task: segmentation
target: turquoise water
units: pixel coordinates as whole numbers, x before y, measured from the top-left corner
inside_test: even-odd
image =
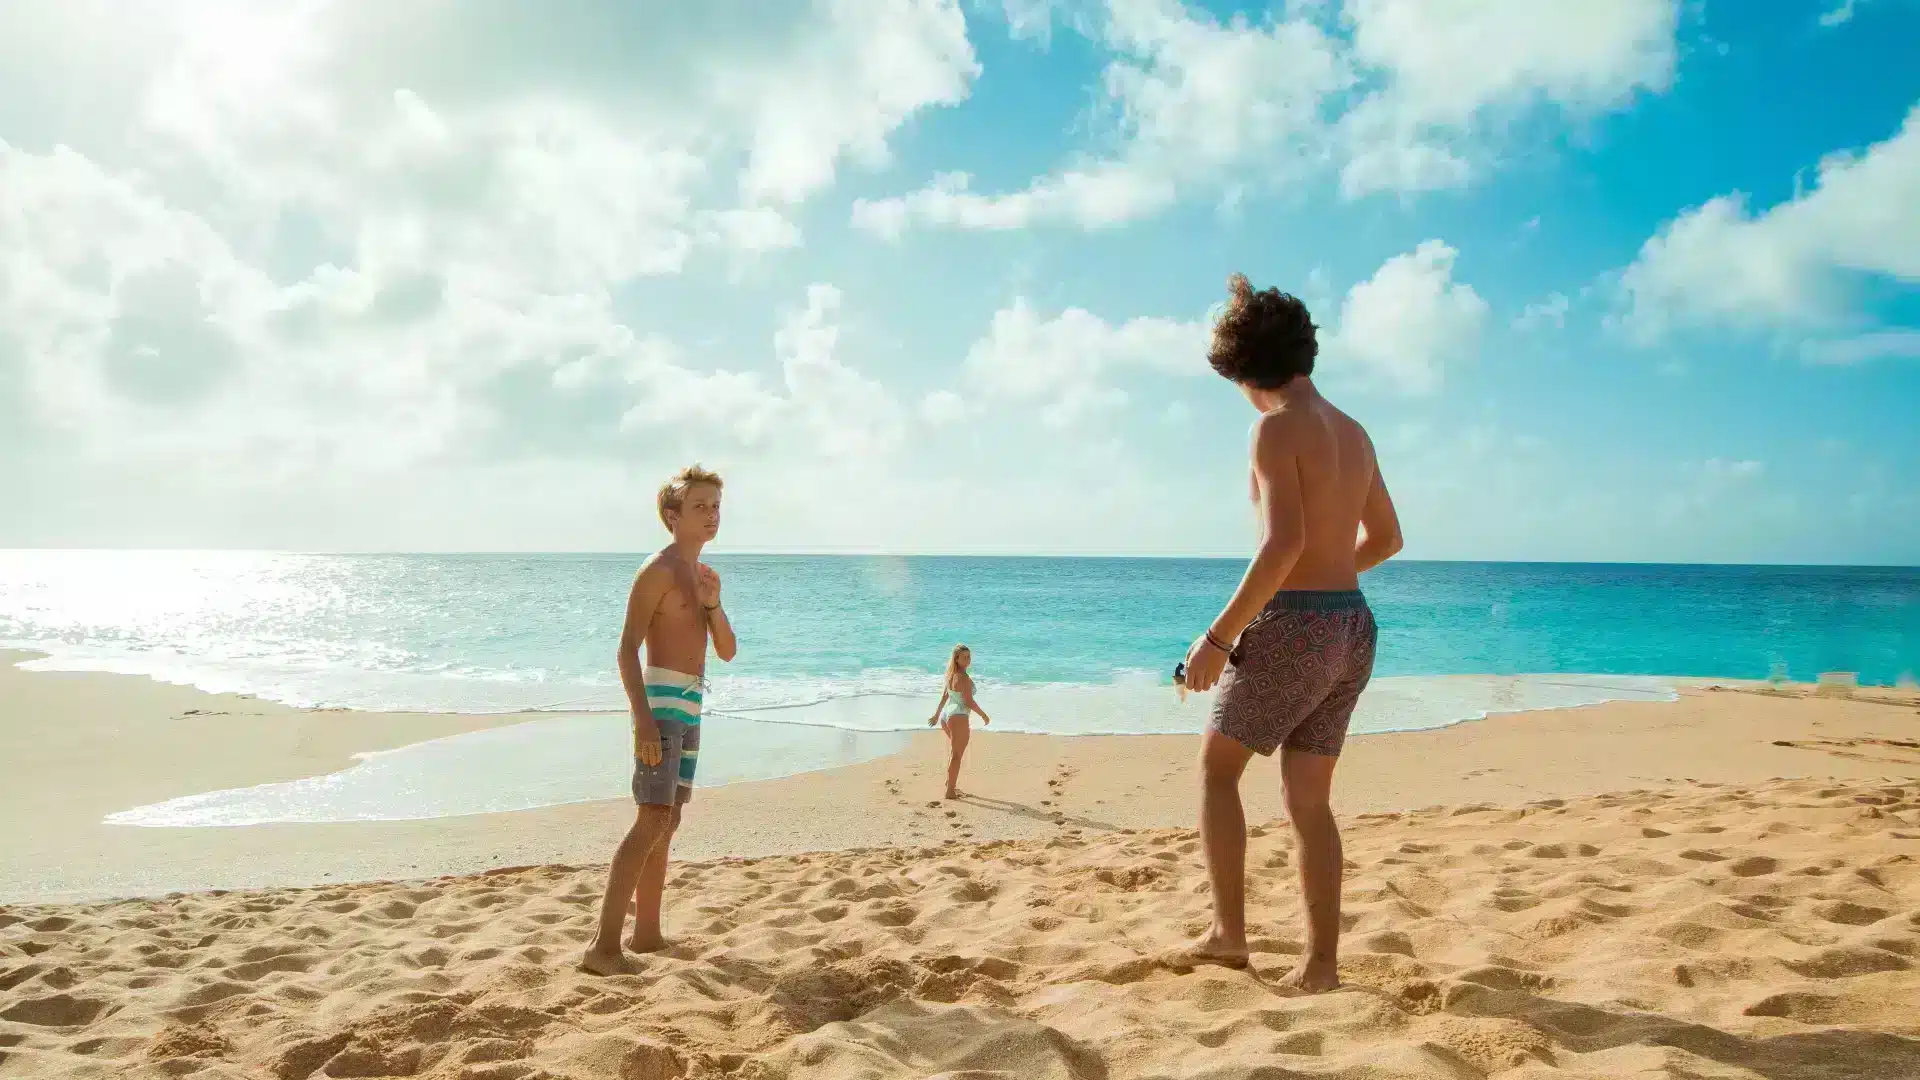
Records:
[[[612,658],[636,555],[304,555],[233,553],[0,552],[0,642],[50,653],[32,667],[126,672],[304,705],[463,711],[624,712]],[[748,779],[856,760],[898,748],[898,738],[869,737],[924,728],[947,651],[958,640],[973,646],[982,700],[1002,729],[1074,734],[1197,731],[1205,700],[1178,701],[1166,684],[1172,665],[1229,594],[1245,564],[1231,560],[714,555],[742,648],[733,665],[712,664],[709,710],[737,727],[727,769],[707,779]],[[1920,671],[1920,569],[1394,562],[1363,580],[1382,629],[1376,680],[1354,721],[1358,732],[1428,728],[1501,711],[1668,695],[1668,677],[1764,678],[1778,670],[1803,680],[1827,670],[1857,671],[1863,683],[1892,683]],[[555,716],[497,735],[370,759],[313,787],[251,795],[251,807],[199,808],[197,820],[330,820],[517,808],[623,792],[624,719]],[[486,805],[418,794],[424,775],[482,767],[506,773]],[[587,779],[567,779],[603,758],[613,763]],[[551,760],[535,768],[526,748],[538,743]]]
[[[227,553],[0,552],[0,641],[53,651],[67,661],[314,705],[451,710],[624,707],[611,662],[635,555],[294,555]],[[970,643],[987,684],[1103,684],[1138,676],[1162,678],[1228,595],[1245,564],[1236,560],[749,556],[713,556],[742,646],[736,663],[712,667],[735,707],[789,704],[868,692],[925,692],[955,640]],[[1920,669],[1920,569],[1456,563],[1388,563],[1363,581],[1381,624],[1379,675],[1574,673],[1766,678],[1776,663],[1801,680],[1825,670],[1857,670],[1863,682],[1887,683]]]

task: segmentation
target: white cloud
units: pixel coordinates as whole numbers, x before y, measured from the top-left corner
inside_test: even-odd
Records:
[[[840,353],[842,293],[832,284],[816,283],[808,287],[805,306],[788,313],[770,343],[780,378],[772,383],[753,370],[695,370],[686,364],[686,351],[658,337],[635,340],[618,327],[612,350],[562,368],[554,377],[573,390],[621,390],[631,402],[619,418],[620,429],[639,439],[753,450],[788,463],[880,458],[899,447],[908,421],[907,410],[884,386],[841,362]]]
[[[964,398],[956,392],[949,390],[936,390],[926,395],[921,402],[920,411],[922,418],[928,423],[937,427],[955,424],[966,418],[970,410]]]
[[[1882,358],[1920,359],[1920,330],[1890,330],[1867,333],[1855,336],[1803,342],[1800,352],[1802,359],[1810,363],[1829,365],[1849,365]]]
[[[756,0],[717,0],[699,5],[604,6],[579,17],[557,18],[539,5],[497,5],[481,17],[458,5],[426,2],[393,9],[343,3],[284,8],[288,32],[245,33],[236,38],[236,27],[268,21],[237,5],[222,5],[216,17],[191,20],[179,35],[183,48],[145,107],[150,119],[195,135],[207,151],[224,129],[277,127],[283,150],[303,152],[316,136],[334,142],[359,140],[367,111],[379,113],[395,90],[407,90],[457,123],[462,116],[494,114],[511,103],[523,109],[587,101],[594,120],[611,129],[689,151],[721,178],[727,165],[747,205],[799,201],[831,185],[843,160],[869,166],[886,163],[889,136],[921,109],[962,101],[979,69],[955,0],[829,0],[770,8]],[[291,44],[274,54],[271,93],[236,94],[229,65],[209,64],[191,54],[211,43],[221,52],[248,55],[275,38]]]
[[[1353,198],[1377,191],[1411,192],[1464,186],[1473,177],[1479,131],[1543,101],[1575,115],[1616,109],[1642,91],[1663,92],[1672,83],[1680,0],[1621,0],[1592,4],[1545,4],[1529,0],[1346,0],[1342,16],[1352,28],[1354,60],[1381,84],[1341,121],[1351,156],[1342,173],[1342,192]]]
[[[766,207],[745,207],[726,210],[702,212],[699,219],[702,226],[702,238],[716,244],[753,254],[800,246],[802,239],[799,228],[777,211]]]
[[[775,343],[790,401],[801,430],[814,452],[828,458],[877,458],[897,448],[904,435],[906,419],[903,408],[882,385],[842,364],[836,356],[841,293],[832,285],[814,284],[808,288],[808,307],[792,316],[776,335]]]
[[[1920,183],[1920,105],[1915,106],[1898,132],[1860,154],[1832,154],[1821,162],[1815,187],[1755,215],[1742,192],[1719,196],[1665,224],[1641,249],[1619,280],[1625,308],[1618,321],[1634,337],[1644,343],[1686,326],[1721,327],[1804,335],[1830,333],[1855,318],[1847,280],[1861,275],[1886,277],[1909,284],[1920,280]]]
[[[1042,48],[1050,47],[1052,27],[1057,15],[1071,14],[1063,10],[1066,6],[1066,0],[975,0],[977,6],[994,11],[1006,22],[1009,36],[1016,40],[1034,41]]]
[[[1396,132],[1365,130],[1369,123],[1359,114],[1350,114],[1348,128],[1354,144],[1350,159],[1342,170],[1340,179],[1342,195],[1350,199],[1381,191],[1412,193],[1461,188],[1469,185],[1474,173],[1473,165],[1447,147],[1404,139]]]
[[[1112,154],[1067,164],[1018,191],[988,194],[974,192],[965,173],[948,173],[909,195],[854,204],[853,223],[892,238],[911,223],[975,229],[1020,228],[1043,222],[1061,222],[1087,228],[1117,225],[1146,216],[1172,203],[1183,189],[1217,186],[1225,175],[1246,167],[1285,172],[1294,157],[1316,154],[1315,137],[1324,129],[1323,104],[1351,80],[1333,42],[1315,23],[1299,17],[1256,26],[1240,17],[1224,24],[1175,0],[1112,0],[1099,35],[1116,56],[1102,72],[1099,107],[1117,117],[1119,145]]]
[[[1040,221],[1059,221],[1089,229],[1122,224],[1150,214],[1174,202],[1178,186],[1165,176],[1121,162],[1097,162],[1047,178],[1020,192],[983,195],[970,190],[971,178],[967,173],[942,173],[927,187],[904,196],[854,201],[851,222],[888,240],[897,239],[911,223],[979,230],[1021,229]]]
[[[1764,471],[1764,464],[1758,460],[1711,458],[1700,463],[1700,472],[1707,477],[1717,480],[1736,480],[1757,477]]]
[[[1471,286],[1452,280],[1456,250],[1438,239],[1429,239],[1412,251],[1388,259],[1372,277],[1351,287],[1342,303],[1337,330],[1322,346],[1329,380],[1350,379],[1409,395],[1430,394],[1443,384],[1446,368],[1476,355],[1489,307]]]
[[[0,88],[20,74],[75,86],[32,86],[88,110],[93,149],[37,153],[0,143],[0,363],[31,418],[98,462],[157,461],[245,480],[418,468],[500,452],[616,451],[621,431],[677,440],[690,421],[738,444],[808,457],[882,452],[896,441],[903,411],[882,389],[837,359],[838,291],[819,285],[776,345],[779,375],[693,366],[689,353],[616,313],[615,293],[632,279],[680,274],[708,250],[751,256],[801,244],[786,207],[821,191],[846,164],[883,164],[891,136],[919,110],[963,99],[978,68],[952,0],[831,0],[774,11],[742,0],[679,9],[606,6],[576,20],[527,6],[482,19],[453,4],[260,6],[197,0],[160,11],[135,38],[95,33],[83,19],[36,21],[67,69],[22,68],[14,52],[0,49]]]
[[[1062,427],[1124,402],[1127,396],[1106,380],[1115,371],[1134,369],[1181,375],[1209,372],[1204,358],[1209,332],[1205,324],[1158,317],[1137,317],[1115,325],[1083,309],[1070,308],[1050,318],[1041,317],[1023,298],[994,314],[988,332],[969,349],[965,363],[968,381],[990,397],[1039,405],[1044,423]]]
[[[1679,6],[1675,0],[1618,0],[1609,4],[1545,5],[1523,0],[1346,0],[1344,16],[1353,26],[1354,51],[1363,63],[1386,74],[1381,99],[1421,122],[1452,126],[1464,125],[1489,106],[1523,103],[1534,96],[1575,111],[1612,108],[1641,90],[1663,91],[1672,80]]]
[[[1115,55],[1102,73],[1097,110],[1117,116],[1119,142],[1110,152],[1071,159],[1019,190],[980,193],[965,172],[948,172],[908,195],[855,202],[853,223],[891,240],[913,225],[969,229],[1015,229],[1046,223],[1097,229],[1141,219],[1195,193],[1233,198],[1248,182],[1271,183],[1338,161],[1342,192],[1350,198],[1381,191],[1409,193],[1467,186],[1485,166],[1488,138],[1526,110],[1544,104],[1576,117],[1622,107],[1640,93],[1665,91],[1672,83],[1681,0],[1624,0],[1603,4],[1546,4],[1526,0],[1345,0],[1341,21],[1352,31],[1350,41],[1328,34],[1323,3],[1296,3],[1259,24],[1238,16],[1225,23],[1178,0],[1107,0],[1104,18],[1072,21]],[[1053,24],[1052,4],[1009,4],[1005,15],[1016,34],[1038,34]],[[1357,85],[1368,88],[1356,101],[1346,93]]]
[[[1558,292],[1553,292],[1541,300],[1528,304],[1512,323],[1513,329],[1525,331],[1548,327],[1563,328],[1570,305],[1568,297]]]
[[[749,200],[799,201],[833,182],[836,161],[843,153],[870,167],[887,163],[889,134],[920,109],[963,101],[980,67],[967,38],[964,16],[953,0],[833,0],[820,6],[831,14],[829,31],[813,37],[789,64],[769,69],[743,68],[728,77],[747,86],[755,118],[753,148],[740,184]]]

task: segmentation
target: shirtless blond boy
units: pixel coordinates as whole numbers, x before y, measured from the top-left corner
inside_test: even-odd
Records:
[[[1305,954],[1289,981],[1303,990],[1322,991],[1338,987],[1337,961],[1343,848],[1330,806],[1331,781],[1356,701],[1371,677],[1378,631],[1357,577],[1401,550],[1400,526],[1365,429],[1321,396],[1311,380],[1317,349],[1314,325],[1300,300],[1272,289],[1255,292],[1243,275],[1233,275],[1227,309],[1216,324],[1208,359],[1217,372],[1234,383],[1260,414],[1251,431],[1251,482],[1262,528],[1259,546],[1231,600],[1191,648],[1186,660],[1187,687],[1202,692],[1219,683],[1212,720],[1203,742],[1201,828],[1215,911],[1211,930],[1184,953],[1187,960],[1244,967],[1248,959],[1244,910],[1245,824],[1238,783],[1252,755],[1280,751],[1285,802],[1295,837],[1308,930]]]
[[[719,575],[698,558],[719,528],[722,480],[697,465],[682,470],[658,490],[658,512],[673,540],[641,566],[631,590],[619,646],[618,669],[630,703],[634,756],[632,791],[637,807],[636,819],[614,854],[601,907],[598,932],[581,961],[586,970],[601,975],[628,974],[637,970],[621,949],[621,934],[629,897],[636,907],[635,928],[625,947],[641,954],[664,948],[660,919],[669,848],[685,803],[691,799],[698,751],[704,672],[709,639],[723,663],[735,657],[737,644],[721,602]],[[638,651],[644,640],[647,662],[643,668]]]

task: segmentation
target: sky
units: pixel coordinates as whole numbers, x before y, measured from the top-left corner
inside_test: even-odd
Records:
[[[723,550],[1244,555],[1255,536],[1245,477],[1250,406],[1204,363],[1209,323],[1233,271],[1304,298],[1321,329],[1317,384],[1371,431],[1414,558],[1920,564],[1920,1],[1614,0],[1293,0],[1260,7],[1173,0],[708,0],[700,5],[510,1],[0,0],[0,547],[638,551],[662,542],[653,491],[677,467],[698,460],[726,476]]]

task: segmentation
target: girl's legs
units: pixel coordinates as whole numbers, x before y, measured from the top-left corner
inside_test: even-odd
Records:
[[[970,736],[970,718],[966,713],[948,718],[944,725],[950,744],[950,756],[948,765],[945,798],[954,800],[960,796],[957,781],[963,758]]]

